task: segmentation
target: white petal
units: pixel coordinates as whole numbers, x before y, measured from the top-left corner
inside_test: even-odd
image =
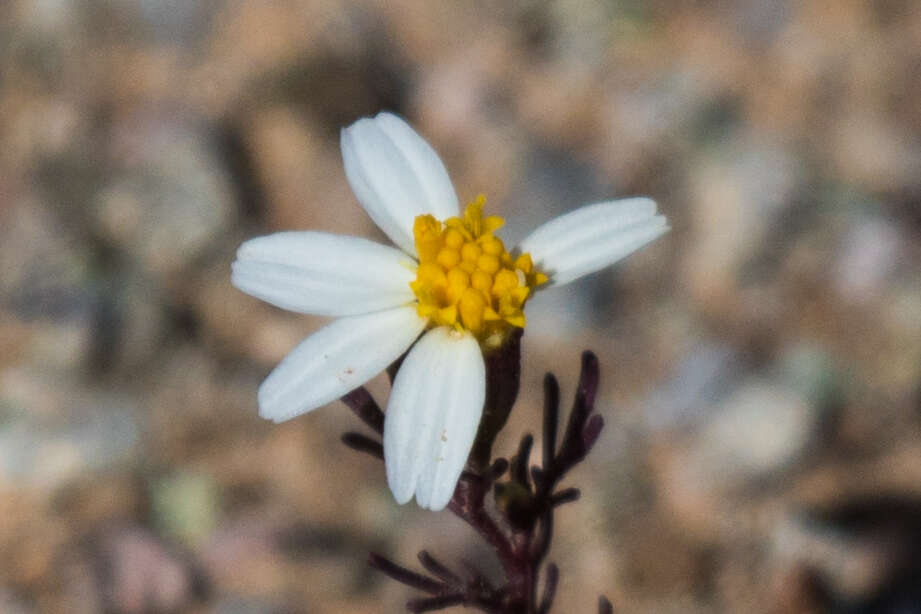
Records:
[[[457,196],[446,170],[434,149],[400,118],[388,113],[381,113],[374,118],[362,118],[341,132],[341,146],[346,175],[354,193],[375,223],[403,250],[412,255],[416,255],[412,230],[416,215],[431,214],[440,220],[459,215]]]
[[[357,315],[408,304],[415,298],[408,284],[415,278],[416,262],[397,249],[360,238],[306,231],[278,233],[245,241],[237,253],[237,259],[232,266],[232,283],[242,291],[279,307],[303,313],[331,316]]]
[[[279,423],[326,404],[363,384],[384,369],[408,348],[425,327],[427,320],[418,316],[415,306],[409,306],[359,316],[342,318],[316,332],[298,345],[272,372],[260,387],[258,393],[260,416]]]
[[[473,444],[482,413],[485,396],[485,366],[479,345],[472,335],[457,333],[446,327],[439,327],[424,335],[410,352],[398,372],[390,397],[385,418],[384,449],[388,482],[396,500],[401,504],[407,502],[415,493],[418,504],[425,509],[440,510],[450,501]]]
[[[459,215],[458,199],[449,176],[437,152],[401,118],[391,113],[381,112],[374,118],[378,125],[404,155],[420,183],[430,207],[428,211],[440,220]]]
[[[632,198],[588,205],[549,221],[537,229],[520,244],[520,251],[530,253],[535,265],[550,276],[550,285],[560,285],[613,264],[663,234],[669,229],[664,216],[656,214],[656,203],[649,198]]]

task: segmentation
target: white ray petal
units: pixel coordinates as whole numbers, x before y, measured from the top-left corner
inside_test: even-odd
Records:
[[[550,285],[560,285],[613,264],[669,230],[665,217],[656,213],[656,203],[649,198],[631,198],[588,205],[554,219],[539,227],[520,244],[520,251],[530,253],[535,264],[550,277]]]
[[[306,231],[302,232],[284,232],[252,239],[243,243],[232,266],[232,281],[235,286],[247,293],[279,307],[303,313],[331,316],[359,315],[407,304],[415,300],[409,285],[415,276],[416,262],[400,250],[360,238]]]
[[[415,495],[420,507],[436,510],[443,509],[451,498],[474,441],[482,413],[485,396],[485,367],[480,347],[471,334],[459,334],[446,327],[438,327],[422,337],[403,362],[393,386],[385,418],[384,445],[388,482],[396,500],[402,505]]]
[[[407,306],[359,316],[341,318],[316,332],[302,342],[278,365],[261,385],[258,393],[260,416],[278,422],[284,421],[328,403],[361,385],[383,370],[408,348],[425,327],[427,320],[418,316],[415,306]]]
[[[403,154],[417,177],[426,196],[430,213],[440,220],[459,215],[458,199],[452,182],[437,152],[403,119],[391,113],[381,112],[374,118],[377,124]]]
[[[375,223],[402,249],[409,254],[416,255],[412,230],[416,215],[431,214],[440,219],[458,215],[458,202],[453,186],[443,164],[435,151],[401,119],[391,114],[382,113],[374,118],[363,118],[342,131],[340,140],[346,175],[354,193]]]

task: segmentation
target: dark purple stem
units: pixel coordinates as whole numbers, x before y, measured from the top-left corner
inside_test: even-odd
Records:
[[[448,508],[473,528],[495,550],[507,582],[497,589],[472,565],[466,564],[467,573],[454,573],[425,550],[419,553],[419,561],[432,578],[410,570],[375,554],[370,555],[370,564],[395,580],[429,594],[407,602],[407,610],[423,613],[461,604],[495,614],[549,614],[559,580],[559,569],[552,563],[547,566],[541,599],[536,600],[540,567],[549,549],[552,538],[555,508],[578,499],[581,492],[576,488],[555,489],[571,468],[584,459],[597,441],[604,425],[602,416],[592,414],[599,381],[598,360],[591,352],[584,352],[578,387],[562,441],[557,442],[559,422],[559,387],[555,377],[548,373],[544,380],[544,407],[541,466],[528,467],[534,439],[530,434],[524,436],[511,462],[498,458],[489,463],[488,455],[497,431],[481,428],[485,443],[474,449],[468,468],[462,475]],[[517,362],[519,336],[508,356],[494,355],[487,397],[498,407],[487,417],[494,427],[501,428],[518,391],[519,368]],[[383,432],[383,413],[365,388],[359,388],[342,399],[367,424],[378,433]],[[382,458],[382,447],[378,441],[358,433],[346,433],[342,440],[352,448]],[[610,614],[614,610],[606,597],[600,597],[598,609],[600,614]],[[496,508],[486,506],[486,497],[496,487]],[[509,482],[497,483],[507,470]]]
[[[363,387],[359,387],[340,398],[362,421],[379,434],[383,434],[384,414],[369,392]]]

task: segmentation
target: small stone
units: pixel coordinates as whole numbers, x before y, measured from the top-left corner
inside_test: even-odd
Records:
[[[3,306],[16,316],[27,321],[38,319],[59,320],[79,319],[85,315],[89,296],[85,286],[91,273],[87,255],[87,246],[81,243],[61,220],[56,217],[43,202],[25,198],[20,204],[5,212],[0,223],[0,259],[4,264],[0,269],[0,294],[3,298]]]
[[[707,542],[731,539],[750,539],[753,532],[764,530],[763,525],[775,514],[770,505],[751,496],[795,465],[815,440],[819,413],[804,395],[773,380],[752,378],[730,392],[694,431],[674,430],[657,434],[648,457],[651,468],[665,507],[685,532]]]
[[[65,380],[59,374],[23,369],[8,369],[0,372],[0,408],[4,409],[0,418],[0,480],[24,487],[52,490],[91,473],[104,470],[132,455],[138,436],[134,402],[115,394],[97,392],[83,388],[78,382]]]
[[[682,258],[683,274],[693,294],[699,301],[714,302],[735,293],[743,265],[761,253],[767,234],[789,206],[799,181],[799,165],[793,152],[762,135],[742,132],[730,135],[720,146],[717,154],[705,153],[695,160],[691,175],[691,223],[688,253]]]
[[[862,110],[848,113],[835,123],[835,130],[828,148],[839,173],[874,191],[884,192],[901,189],[917,189],[921,183],[921,142],[911,130],[905,130],[887,114],[873,110]]]
[[[324,215],[334,211],[325,205],[330,202],[351,202],[351,198],[338,157],[334,155],[333,145],[316,125],[290,107],[281,106],[265,109],[244,118],[241,124],[244,143],[251,152],[253,163],[253,172],[264,194],[265,222],[269,228],[314,228],[321,227],[330,232],[357,234],[355,229],[365,223],[360,206],[336,207],[333,215]]]
[[[883,292],[890,276],[896,269],[899,262],[906,258],[907,241],[895,224],[885,219],[868,217],[859,220],[843,235],[839,252],[834,259],[833,282],[839,294],[849,301],[866,304],[879,297]]]
[[[100,560],[98,564],[100,589],[106,600],[107,610],[127,614],[141,614],[145,612],[172,612],[187,607],[201,594],[203,586],[201,579],[186,559],[173,548],[142,527],[122,527],[109,530],[99,537],[95,545]]]
[[[643,404],[647,426],[653,431],[677,428],[701,423],[710,416],[714,406],[738,379],[742,371],[738,353],[725,344],[700,342],[694,345],[679,361],[672,376],[661,386],[653,392]]]
[[[207,145],[215,139],[200,121],[168,119],[153,115],[136,118],[116,137],[120,166],[112,180],[96,197],[93,215],[98,232],[130,254],[136,255],[146,270],[158,275],[169,275],[185,268],[208,247],[221,238],[234,216],[234,198],[229,179],[222,167],[216,149]]]
[[[741,386],[726,399],[711,421],[700,432],[691,451],[691,460],[703,479],[713,482],[721,482],[727,485],[743,485],[773,475],[789,466],[808,448],[815,432],[817,412],[807,399],[795,391],[765,380],[751,380]]]

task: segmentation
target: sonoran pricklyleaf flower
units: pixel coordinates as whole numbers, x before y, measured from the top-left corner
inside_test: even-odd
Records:
[[[374,118],[363,118],[341,132],[341,146],[347,180],[368,214],[399,249],[363,239],[310,231],[280,233],[248,240],[239,248],[232,272],[233,283],[243,291],[287,310],[339,318],[301,342],[261,384],[258,396],[260,415],[279,423],[334,401],[369,380],[410,349],[394,380],[384,422],[384,450],[388,483],[399,504],[415,497],[421,507],[437,510],[447,506],[469,455],[483,411],[486,376],[483,354],[503,345],[511,330],[526,326],[524,306],[536,292],[565,283],[608,266],[667,231],[667,224],[649,198],[634,198],[588,205],[545,223],[510,251],[495,233],[504,223],[500,216],[483,216],[484,197],[475,198],[461,214],[455,190],[438,155],[405,121],[390,113],[380,113]]]

